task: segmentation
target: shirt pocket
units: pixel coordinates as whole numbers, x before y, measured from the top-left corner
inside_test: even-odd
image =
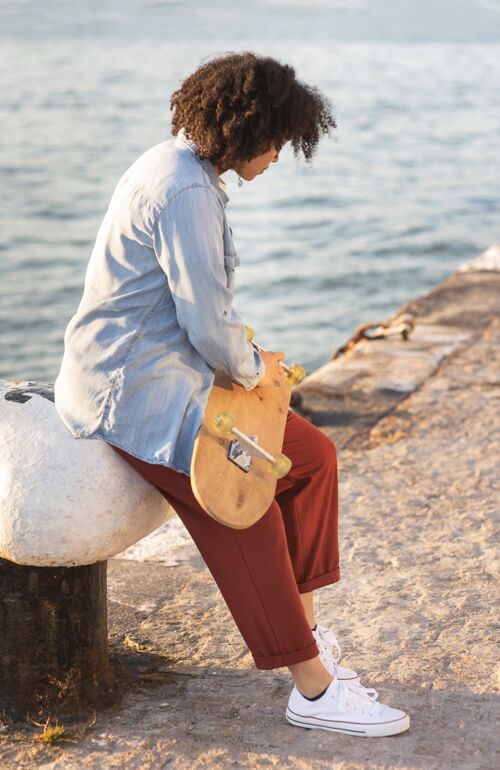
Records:
[[[227,288],[232,291],[234,287],[234,272],[236,267],[240,264],[240,260],[238,256],[234,253],[224,253],[224,264],[226,275],[227,283]]]

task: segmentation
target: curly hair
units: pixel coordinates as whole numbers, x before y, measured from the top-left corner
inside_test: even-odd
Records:
[[[320,136],[337,127],[329,100],[316,88],[297,80],[294,68],[269,57],[259,56],[250,52],[229,53],[207,61],[181,83],[180,87],[171,96],[170,107],[173,111],[172,132],[175,136],[182,128],[190,140],[196,143],[198,154],[225,170],[233,167],[234,163],[249,160],[268,151],[274,146],[279,150],[289,140],[296,158],[302,153],[309,163],[316,151]]]

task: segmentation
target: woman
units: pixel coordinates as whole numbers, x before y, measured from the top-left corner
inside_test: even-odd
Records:
[[[278,482],[275,500],[260,521],[245,530],[234,530],[215,521],[202,510],[192,494],[189,475],[194,440],[201,425],[216,367],[223,369],[247,390],[268,387],[281,372],[282,352],[257,352],[247,340],[243,323],[233,308],[234,269],[239,264],[225,212],[227,197],[220,176],[230,168],[248,182],[278,161],[281,148],[290,140],[295,154],[311,160],[321,136],[336,127],[329,104],[319,91],[296,80],[294,69],[269,58],[246,53],[217,57],[197,69],[171,97],[173,139],[153,147],[132,164],[119,181],[99,231],[86,274],[83,298],[66,331],[64,356],[55,386],[56,408],[73,436],[105,440],[162,493],[184,522],[217,583],[258,668],[288,667],[295,682],[285,715],[291,724],[363,735],[388,735],[407,730],[410,721],[405,713],[377,703],[375,691],[362,687],[355,672],[337,665],[340,649],[332,632],[314,621],[313,591],[339,580],[337,528],[337,469],[334,445],[324,434],[290,410],[282,450],[294,463],[291,472]]]

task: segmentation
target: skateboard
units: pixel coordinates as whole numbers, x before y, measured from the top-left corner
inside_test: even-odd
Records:
[[[291,469],[291,460],[281,453],[292,386],[301,381],[306,373],[298,363],[289,366],[280,361],[283,373],[277,376],[272,385],[247,391],[222,370],[216,370],[214,382],[208,400],[203,423],[195,441],[191,465],[191,486],[197,501],[208,514],[221,523],[236,529],[249,527],[261,518],[269,507],[275,495],[277,480],[285,476]],[[263,349],[253,340],[253,329],[246,327],[247,338],[258,351]]]

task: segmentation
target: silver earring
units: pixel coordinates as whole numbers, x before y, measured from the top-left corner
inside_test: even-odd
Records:
[[[241,187],[242,187],[243,183],[243,179],[238,174],[238,186]]]

